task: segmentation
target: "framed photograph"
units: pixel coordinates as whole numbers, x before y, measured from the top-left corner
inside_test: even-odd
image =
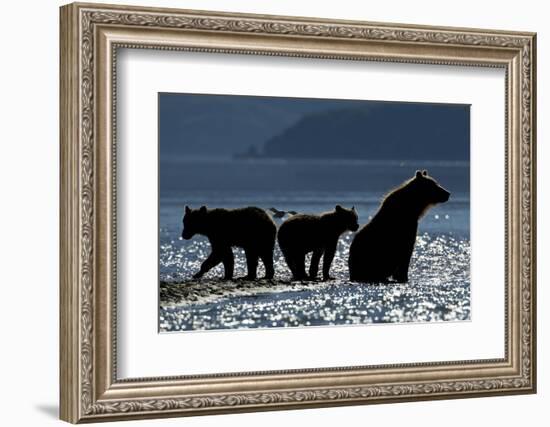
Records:
[[[526,393],[536,392],[536,312],[535,33],[451,28],[74,3],[61,8],[61,80],[60,85],[61,189],[60,377],[62,419],[71,423]]]

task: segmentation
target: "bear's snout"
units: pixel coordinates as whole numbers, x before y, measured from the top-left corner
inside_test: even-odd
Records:
[[[182,232],[181,237],[186,240],[188,240],[192,238],[192,234],[188,232],[184,229]]]
[[[441,198],[441,203],[444,203],[448,201],[451,193],[449,191],[443,190]]]

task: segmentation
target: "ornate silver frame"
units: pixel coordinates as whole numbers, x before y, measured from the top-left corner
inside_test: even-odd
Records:
[[[61,138],[60,351],[61,419],[74,423],[82,422],[375,403],[526,393],[536,392],[536,296],[535,69],[536,35],[531,33],[343,21],[90,4],[73,4],[61,7],[60,134]],[[339,59],[501,67],[506,70],[506,191],[506,334],[504,359],[414,364],[210,375],[206,376],[117,380],[115,327],[116,309],[116,258],[113,254],[116,247],[115,171],[116,161],[114,149],[116,86],[116,52],[118,47],[162,49]]]

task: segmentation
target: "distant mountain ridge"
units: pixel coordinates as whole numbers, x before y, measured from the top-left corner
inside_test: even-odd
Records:
[[[308,114],[329,109],[338,109],[348,104],[344,101],[332,100],[314,101],[305,99],[271,98],[250,96],[181,94],[161,93],[159,97],[159,132],[161,157],[168,158],[194,156],[223,156],[230,157],[238,153],[245,152],[253,146],[259,152],[265,142],[274,136],[279,134]]]
[[[267,140],[261,149],[251,149],[242,156],[270,158],[324,158],[386,160],[444,160],[467,161],[470,156],[470,132],[469,105],[403,103],[377,103],[371,105],[354,107],[308,114],[279,134]]]
[[[469,105],[324,99],[161,93],[159,97],[159,133],[161,161],[183,158],[218,158],[241,157],[247,158],[320,159],[469,161],[469,130]]]

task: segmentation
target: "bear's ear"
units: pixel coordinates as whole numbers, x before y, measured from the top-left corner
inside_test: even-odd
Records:
[[[204,214],[205,212],[206,214],[207,208],[207,207],[203,205],[203,206],[200,207],[200,213]]]
[[[186,205],[185,208],[185,214],[189,214],[191,212],[191,208],[190,210],[189,206]]]
[[[356,211],[354,206],[353,205],[351,209],[354,213]]]
[[[336,205],[335,207],[335,211],[338,212],[344,211],[343,210],[343,209],[341,205]]]
[[[418,178],[420,178],[422,176],[422,172],[419,170],[417,170],[416,173],[415,177]]]
[[[422,173],[422,175],[427,176],[428,174],[427,170],[423,170]]]

